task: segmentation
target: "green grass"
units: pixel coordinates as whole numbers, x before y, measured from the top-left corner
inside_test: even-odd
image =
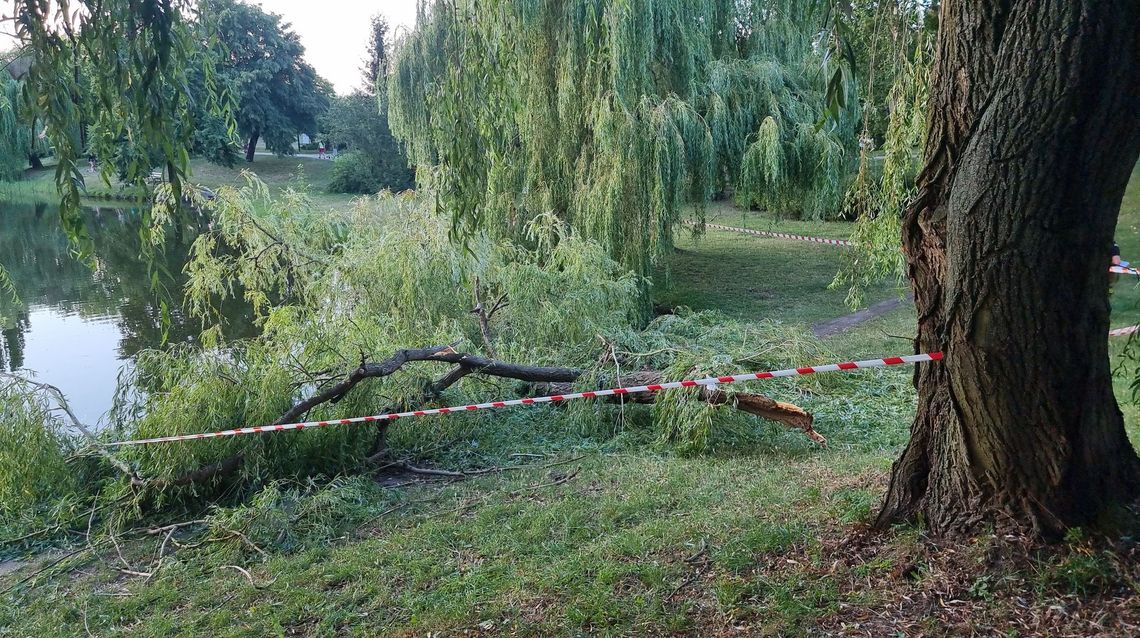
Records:
[[[905,441],[914,403],[909,369],[854,373],[810,393],[776,385],[767,388],[816,412],[818,430],[832,441],[829,449],[819,449],[798,433],[763,424],[746,444],[691,458],[658,447],[644,419],[632,418],[625,430],[610,438],[577,433],[558,417],[526,429],[507,415],[438,441],[444,451],[409,429],[393,432],[395,451],[423,463],[450,467],[562,463],[452,483],[385,487],[365,477],[335,480],[330,486],[281,486],[242,508],[210,512],[211,526],[190,527],[173,540],[205,543],[173,550],[153,578],[124,575],[116,551],[106,548],[63,565],[64,571],[0,598],[0,635],[212,636],[635,635],[806,635],[855,631],[871,635],[954,635],[978,626],[1005,627],[1062,606],[1067,614],[1049,617],[1046,632],[1089,632],[1081,617],[1099,617],[1109,600],[1134,600],[1138,592],[1113,584],[1137,579],[1136,568],[1076,537],[1053,554],[1023,556],[1010,541],[994,535],[947,551],[907,529],[883,539],[863,539],[851,531],[874,514],[892,462]],[[845,314],[844,291],[825,289],[836,269],[837,248],[709,232],[700,242],[681,240],[666,283],[658,277],[657,301],[803,325]],[[914,309],[909,304],[824,341],[838,357],[857,358],[909,352]],[[843,238],[845,225],[792,223],[720,206],[712,214],[722,223]],[[1122,212],[1118,239],[1126,258],[1140,259],[1140,180],[1134,180]],[[163,536],[142,533],[120,539],[126,561],[136,570],[152,570]],[[1140,323],[1140,286],[1121,280],[1113,296],[1114,326]],[[296,159],[254,163],[281,184]],[[1124,402],[1130,432],[1138,441],[1140,410]],[[202,172],[202,182],[226,183],[231,174]],[[1120,376],[1116,388],[1126,400],[1130,377]],[[513,453],[550,455],[521,462]],[[898,293],[884,285],[875,301]],[[24,574],[0,579],[5,588]],[[1009,600],[1026,600],[1027,613]]]
[[[285,188],[303,182],[307,187],[316,204],[325,209],[346,208],[358,196],[345,194],[332,194],[327,192],[333,166],[333,161],[317,159],[313,156],[278,156],[257,155],[253,163],[240,162],[232,168],[215,165],[201,159],[192,159],[190,166],[190,182],[213,189],[225,186],[240,186],[245,184],[244,172],[249,171],[266,183],[275,195]],[[24,181],[13,183],[0,183],[0,194],[20,197],[52,198],[56,196],[54,167],[48,161],[43,169],[27,169]],[[89,194],[95,199],[114,198],[122,193],[119,185],[106,186],[99,177],[85,168],[84,173]]]
[[[344,209],[359,195],[333,194],[327,192],[334,162],[307,156],[288,156],[284,157],[257,155],[253,163],[240,162],[233,168],[218,166],[199,159],[191,160],[191,182],[214,189],[224,186],[240,186],[246,183],[242,173],[249,171],[266,183],[275,195],[285,188],[302,182],[307,185],[309,192],[317,206],[326,209]]]
[[[667,306],[686,305],[696,310],[717,309],[739,319],[752,320],[770,319],[808,326],[815,322],[835,318],[851,312],[844,302],[846,290],[828,290],[840,263],[841,247],[788,240],[763,238],[708,228],[703,235],[696,238],[686,229],[676,241],[676,251],[655,276],[655,296],[658,303]],[[841,239],[850,235],[850,224],[831,222],[806,222],[782,219],[767,213],[741,211],[725,201],[710,205],[707,215],[708,222],[737,227]],[[868,296],[872,302],[900,294],[891,281],[871,290]]]

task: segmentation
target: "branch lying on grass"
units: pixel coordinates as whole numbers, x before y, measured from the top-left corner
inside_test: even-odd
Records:
[[[364,361],[340,382],[297,403],[276,420],[274,424],[284,424],[296,421],[318,406],[339,401],[364,379],[388,377],[412,362],[435,362],[453,364],[452,369],[427,387],[419,402],[426,403],[439,397],[443,391],[468,375],[476,374],[531,383],[538,394],[564,394],[572,391],[572,384],[586,373],[582,369],[513,364],[458,351],[453,344],[413,349],[402,349],[380,363]],[[738,392],[731,395],[714,388],[700,387],[699,396],[710,403],[724,405],[804,431],[807,437],[826,447],[826,439],[812,429],[813,416],[798,406],[777,401],[760,394]],[[160,486],[195,484],[232,473],[241,467],[245,457],[241,453],[201,468]],[[621,381],[626,385],[646,385],[660,382],[664,375],[656,370],[623,375]],[[376,422],[381,436],[367,460],[374,462],[384,455],[382,436],[387,422]],[[655,400],[654,393],[639,393],[621,396],[636,402],[649,403]]]
[[[244,575],[255,589],[264,589],[275,583],[276,579],[274,579],[266,583],[259,585],[256,583],[252,575],[245,569],[236,565],[224,565],[219,568],[222,569],[232,569],[237,571]]]
[[[775,400],[761,394],[745,392],[737,392],[730,394],[714,387],[700,386],[699,391],[700,399],[716,405],[726,405],[747,413],[801,430],[811,439],[826,448],[827,440],[813,429],[814,416],[799,406]],[[660,383],[664,380],[662,373],[657,371],[644,371],[623,375],[622,382],[628,386],[650,385]],[[656,393],[645,392],[610,396],[607,400],[615,402],[623,399],[639,403],[653,403],[656,399]],[[551,383],[536,386],[536,391],[541,394],[565,394],[576,391],[570,383]],[[598,389],[610,387],[611,381],[603,379],[597,385]]]

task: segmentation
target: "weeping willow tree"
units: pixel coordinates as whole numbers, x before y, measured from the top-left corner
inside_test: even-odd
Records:
[[[482,0],[438,0],[420,4],[417,27],[396,46],[388,88],[392,130],[405,142],[421,181],[435,192],[440,208],[451,213],[453,233],[469,235],[478,229],[517,239],[529,220],[548,211],[599,245],[626,267],[644,275],[671,242],[673,228],[691,202],[700,206],[716,193],[734,189],[741,201],[819,216],[836,209],[841,199],[841,180],[853,143],[856,118],[850,110],[822,127],[826,85],[833,76],[833,35],[824,28],[828,3],[811,0],[575,0],[570,2]]]
[[[6,71],[0,71],[0,181],[15,181],[22,178],[25,167],[31,162],[35,162],[47,152],[46,142],[37,135],[37,119],[28,115],[28,109],[23,106],[21,82],[13,78]]]

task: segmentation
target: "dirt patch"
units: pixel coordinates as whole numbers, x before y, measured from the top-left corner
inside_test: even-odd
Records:
[[[14,560],[5,560],[0,562],[0,578],[7,576],[18,571],[28,564],[26,562]]]
[[[904,299],[894,297],[875,304],[865,309],[834,319],[817,323],[812,326],[813,332],[818,338],[824,338],[848,331],[863,323],[886,314],[903,305]],[[905,299],[908,303],[913,301],[913,295],[908,293]]]

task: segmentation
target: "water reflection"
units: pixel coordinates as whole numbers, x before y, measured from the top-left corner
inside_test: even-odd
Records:
[[[85,226],[94,246],[93,257],[88,263],[77,260],[59,223],[58,208],[46,203],[18,203],[0,201],[0,261],[11,278],[22,304],[16,306],[6,294],[0,302],[0,367],[7,371],[30,370],[41,380],[63,388],[80,418],[93,423],[110,407],[118,372],[141,349],[159,346],[163,342],[162,299],[169,309],[168,341],[195,341],[202,325],[183,314],[181,292],[185,277],[181,271],[189,246],[205,221],[189,214],[169,232],[165,250],[148,260],[142,257],[140,235],[143,211],[130,208],[93,207],[84,210]],[[250,333],[249,318],[238,305],[226,308],[227,334],[235,337]]]

